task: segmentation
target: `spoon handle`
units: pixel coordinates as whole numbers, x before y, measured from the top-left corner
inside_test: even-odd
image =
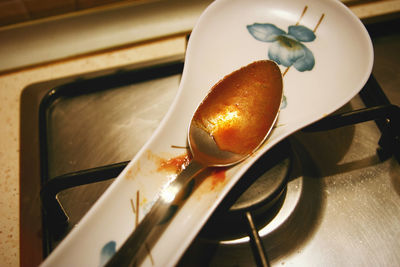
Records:
[[[170,222],[168,219],[171,211],[174,207],[173,205],[174,201],[182,190],[188,183],[191,179],[205,168],[202,164],[192,160],[171,183],[162,190],[157,200],[151,209],[130,235],[121,247],[111,259],[107,262],[106,266],[119,266],[117,267],[126,266],[140,265],[141,261],[144,260],[148,253],[148,249],[153,247],[160,236]]]

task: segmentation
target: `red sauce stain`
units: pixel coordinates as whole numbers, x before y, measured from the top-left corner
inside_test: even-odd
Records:
[[[184,154],[179,156],[168,159],[161,159],[160,164],[158,168],[158,171],[168,171],[177,173],[181,171],[182,169],[188,165],[191,159],[189,155],[188,154]]]
[[[190,154],[189,155],[185,153],[185,154],[177,156],[172,158],[166,159],[159,159],[159,165],[157,171],[163,171],[177,173],[177,174],[181,172],[183,168],[185,168],[190,162],[192,158]],[[208,190],[215,190],[218,186],[223,184],[226,179],[226,172],[228,168],[223,168],[220,167],[216,168],[210,168],[209,171],[199,175],[199,176],[195,177],[195,189],[206,179],[210,179],[211,185]]]
[[[225,181],[226,177],[226,172],[227,168],[216,168],[214,169],[213,169],[210,177],[211,179],[211,190],[213,190],[215,189],[217,185],[221,184]]]
[[[136,162],[136,164],[131,167],[127,172],[125,176],[125,178],[130,179],[134,179],[138,173],[139,173],[141,169],[140,168],[140,162]]]

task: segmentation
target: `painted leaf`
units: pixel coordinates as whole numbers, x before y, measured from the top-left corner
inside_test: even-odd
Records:
[[[251,25],[247,25],[247,28],[250,34],[256,39],[260,41],[267,42],[272,42],[276,41],[276,40],[279,35],[286,34],[286,32],[284,31],[272,24],[267,23],[263,24],[259,23],[255,23]]]
[[[312,70],[315,64],[315,61],[313,53],[305,46],[301,44],[305,53],[303,57],[296,60],[293,65],[297,70],[302,72]]]
[[[297,25],[295,26],[289,26],[288,30],[288,34],[292,36],[298,40],[298,41],[305,42],[310,42],[314,40],[315,40],[316,36],[313,31],[306,27],[301,25]]]
[[[289,36],[279,36],[276,43],[275,41],[270,47],[268,53],[269,58],[274,61],[278,64],[287,67],[291,66],[295,62],[300,58],[304,57],[305,53],[302,45],[296,40]]]
[[[100,266],[102,266],[106,264],[111,257],[115,254],[116,250],[116,242],[114,241],[110,241],[106,243],[101,250],[100,255]]]
[[[287,106],[287,99],[285,95],[283,95],[282,100],[281,107],[280,108],[281,110],[286,108]]]

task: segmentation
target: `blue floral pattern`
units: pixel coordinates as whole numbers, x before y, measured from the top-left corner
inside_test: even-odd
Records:
[[[294,66],[299,71],[303,72],[312,70],[315,64],[314,54],[301,42],[311,42],[315,40],[316,36],[314,32],[305,26],[297,25],[289,26],[287,32],[270,23],[255,23],[251,25],[247,25],[247,29],[254,38],[259,41],[272,43],[268,51],[268,57],[277,63],[286,67]]]
[[[103,246],[100,255],[100,266],[104,266],[113,255],[115,254],[116,250],[116,242],[114,241],[109,241]]]

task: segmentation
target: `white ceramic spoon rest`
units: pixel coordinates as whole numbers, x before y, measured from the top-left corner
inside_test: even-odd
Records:
[[[292,133],[316,121],[338,109],[358,93],[369,77],[373,62],[373,53],[371,41],[361,22],[339,1],[329,0],[217,0],[207,8],[200,18],[190,37],[179,91],[169,111],[157,131],[100,199],[46,260],[42,266],[101,266],[113,254],[134,229],[136,224],[150,208],[165,184],[176,176],[176,169],[160,168],[174,162],[168,159],[184,159],[186,142],[189,122],[198,104],[217,81],[233,71],[256,60],[271,58],[281,65],[284,86],[285,104],[281,111],[277,125],[264,145],[254,154],[242,163],[221,173],[215,172],[195,186],[189,197],[175,214],[169,226],[144,262],[144,266],[172,266],[177,262],[218,204],[254,161],[274,145]]]

